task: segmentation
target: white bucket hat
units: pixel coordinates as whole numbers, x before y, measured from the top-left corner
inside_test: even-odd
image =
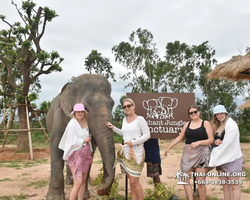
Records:
[[[214,107],[213,112],[214,115],[220,113],[228,113],[224,106],[225,105],[218,105]]]

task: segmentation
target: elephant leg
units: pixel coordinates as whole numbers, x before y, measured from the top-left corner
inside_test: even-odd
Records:
[[[64,162],[62,158],[63,154],[63,151],[58,148],[58,145],[59,141],[56,141],[52,139],[51,142],[50,146],[51,166],[51,175],[49,189],[46,196],[46,200],[65,200],[64,185],[64,179],[63,174]],[[56,142],[56,146],[55,144]]]
[[[72,173],[70,169],[69,165],[66,165],[66,180],[65,181],[67,185],[73,185],[73,182]]]

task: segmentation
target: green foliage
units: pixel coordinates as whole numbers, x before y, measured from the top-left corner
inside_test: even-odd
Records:
[[[211,107],[212,107],[218,104],[222,104],[226,107],[229,112],[234,112],[237,107],[236,101],[236,97],[243,93],[246,85],[246,83],[240,82],[236,82],[220,80],[208,80],[207,75],[217,63],[216,59],[214,58],[215,54],[215,50],[209,46],[208,41],[206,41],[199,45],[194,45],[190,46],[185,43],[180,43],[178,40],[173,43],[168,43],[166,47],[166,62],[172,65],[172,67],[167,73],[165,78],[168,80],[169,86],[173,92],[193,92],[194,90],[199,88],[202,92],[202,98],[196,98],[196,103],[200,108],[202,112],[202,117],[207,120],[211,120]]]
[[[153,200],[164,199],[168,199],[173,195],[175,195],[175,187],[176,183],[174,183],[171,185],[164,186],[166,185],[162,183],[158,183],[154,188],[153,190],[149,189],[145,189],[144,191],[145,195],[144,199],[147,200]]]
[[[112,48],[112,51],[115,55],[115,60],[128,69],[128,72],[120,77],[123,81],[130,80],[132,81],[126,85],[125,88],[131,87],[133,92],[158,92],[159,89],[164,82],[162,80],[162,76],[164,73],[165,63],[160,60],[157,52],[156,45],[153,41],[153,34],[148,30],[140,28],[133,32],[132,32],[129,38],[129,42],[122,42]]]
[[[16,97],[17,102],[24,103],[24,98],[29,97],[29,101],[35,101],[38,97],[37,93],[40,91],[41,86],[38,77],[42,74],[48,74],[55,71],[62,71],[60,64],[63,60],[57,52],[53,51],[50,53],[43,50],[40,44],[42,38],[45,32],[46,26],[48,22],[52,21],[57,15],[55,11],[45,7],[44,8],[40,7],[35,11],[36,4],[32,1],[28,0],[22,2],[22,6],[21,10],[12,0],[12,4],[13,4],[20,17],[20,22],[16,22],[12,24],[7,21],[5,16],[1,15],[1,21],[10,27],[7,29],[0,30],[0,62],[1,83],[6,83],[2,89],[1,87],[1,95],[5,95],[5,98]]]
[[[107,79],[111,77],[114,82],[116,81],[114,77],[115,74],[111,71],[113,67],[112,66],[110,63],[109,59],[105,57],[102,57],[102,55],[100,52],[99,54],[97,50],[92,50],[88,57],[86,58],[85,59],[85,67],[90,74],[91,74],[93,70],[95,72],[93,73],[100,74],[104,75]]]
[[[243,143],[250,143],[250,139],[249,135],[248,137],[240,135],[240,142]]]
[[[166,49],[166,61],[169,65],[170,66],[167,72],[163,78],[167,79],[168,85],[173,92],[177,93],[186,91],[191,92],[196,88],[196,83],[198,79],[197,75],[194,72],[194,52],[191,46],[189,46],[185,43],[181,43],[178,41],[174,41],[176,42],[171,42],[167,44]]]
[[[48,186],[49,182],[48,180],[37,180],[39,181],[32,182],[26,185],[26,186],[31,187],[29,186],[36,188],[37,189],[41,188],[46,187]]]
[[[20,195],[6,196],[0,197],[0,199],[5,200],[19,200],[28,199],[29,196],[27,194],[23,194],[21,193]]]
[[[119,134],[114,133],[114,143],[120,143],[121,144],[123,139],[122,136],[118,135]]]
[[[115,178],[110,190],[110,192],[108,196],[102,196],[102,199],[107,200],[111,199],[115,199],[121,195],[118,194],[119,188],[119,180],[116,178]],[[97,186],[95,187],[97,188],[101,185],[103,176],[103,167],[102,169],[101,167],[100,172],[96,178],[92,181],[89,183],[93,186]]]
[[[5,179],[0,179],[0,182],[9,181],[11,181],[11,179],[7,178],[3,178]]]
[[[113,113],[113,125],[119,128],[123,127],[122,126],[122,123],[123,119],[125,116],[125,114],[122,107],[123,103],[123,102],[126,97],[125,95],[121,96],[120,100],[120,104],[116,107],[114,112]]]
[[[234,113],[237,107],[236,101],[236,97],[244,93],[246,89],[247,82],[236,82],[220,80],[208,80],[207,75],[217,63],[217,60],[214,58],[215,54],[215,50],[209,46],[208,40],[198,45],[189,45],[178,41],[166,43],[166,51],[165,60],[161,60],[158,55],[158,51],[156,45],[153,41],[153,34],[148,30],[140,28],[133,32],[132,32],[127,42],[121,42],[113,47],[112,50],[115,56],[115,60],[128,69],[128,72],[120,77],[123,81],[131,81],[124,87],[126,88],[131,87],[131,92],[166,92],[170,89],[173,93],[186,92],[194,92],[196,88],[202,91],[202,97],[196,99],[196,104],[198,104],[201,109],[203,118],[207,120],[212,120],[211,108],[218,104],[223,104],[230,113]],[[115,112],[116,116],[120,110],[119,106]]]
[[[246,188],[248,189],[244,189],[244,188],[240,190],[244,193],[250,193],[250,187]]]

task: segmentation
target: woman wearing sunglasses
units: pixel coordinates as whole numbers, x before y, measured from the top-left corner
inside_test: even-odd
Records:
[[[210,153],[209,145],[214,142],[213,130],[211,124],[207,121],[200,119],[200,112],[198,106],[192,105],[188,110],[188,115],[190,116],[191,120],[184,125],[180,134],[169,146],[165,152],[166,157],[169,151],[169,150],[180,142],[185,138],[185,145],[183,149],[183,152],[180,165],[181,171],[187,173],[189,178],[184,181],[190,184],[188,184],[184,184],[185,192],[188,200],[193,200],[193,196],[192,189],[190,182],[190,178],[192,177],[191,172],[196,172],[196,174],[206,174],[209,168],[208,168]],[[206,187],[204,183],[206,176],[196,176],[196,179],[198,187],[198,191],[200,200],[206,200]],[[198,184],[202,182],[204,184]]]
[[[239,179],[239,175],[236,175],[241,173],[243,161],[242,156],[242,152],[240,147],[239,130],[237,123],[233,119],[229,117],[224,105],[218,105],[214,107],[213,112],[214,115],[211,123],[214,131],[215,135],[214,147],[211,153],[211,158],[208,166],[215,167],[219,174],[227,174],[227,176],[220,176],[220,181],[223,186],[224,200],[231,200],[231,196],[235,200],[239,200],[241,197],[241,191],[240,184],[242,183]]]
[[[143,145],[145,141],[147,141],[150,137],[149,128],[144,118],[141,116],[136,115],[135,110],[135,105],[133,100],[127,97],[123,102],[123,108],[126,116],[123,120],[121,129],[114,127],[110,122],[106,122],[106,126],[110,128],[115,132],[123,137],[124,145],[119,148],[117,154],[117,158],[116,162],[119,162],[122,172],[126,174],[129,180],[131,193],[132,197],[132,200],[143,200],[143,190],[141,184],[139,183],[139,179],[144,165],[145,157],[144,149]]]

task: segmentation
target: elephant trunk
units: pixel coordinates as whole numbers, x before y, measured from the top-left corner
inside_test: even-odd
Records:
[[[102,158],[103,166],[103,177],[102,182],[97,191],[98,195],[108,195],[114,179],[115,173],[114,162],[115,164],[115,148],[113,135],[113,131],[106,127],[105,122],[107,121],[111,121],[111,117],[104,116],[100,115],[99,117],[95,118],[95,120],[90,120],[89,127],[90,127],[90,131],[93,135],[93,137],[99,149]]]

